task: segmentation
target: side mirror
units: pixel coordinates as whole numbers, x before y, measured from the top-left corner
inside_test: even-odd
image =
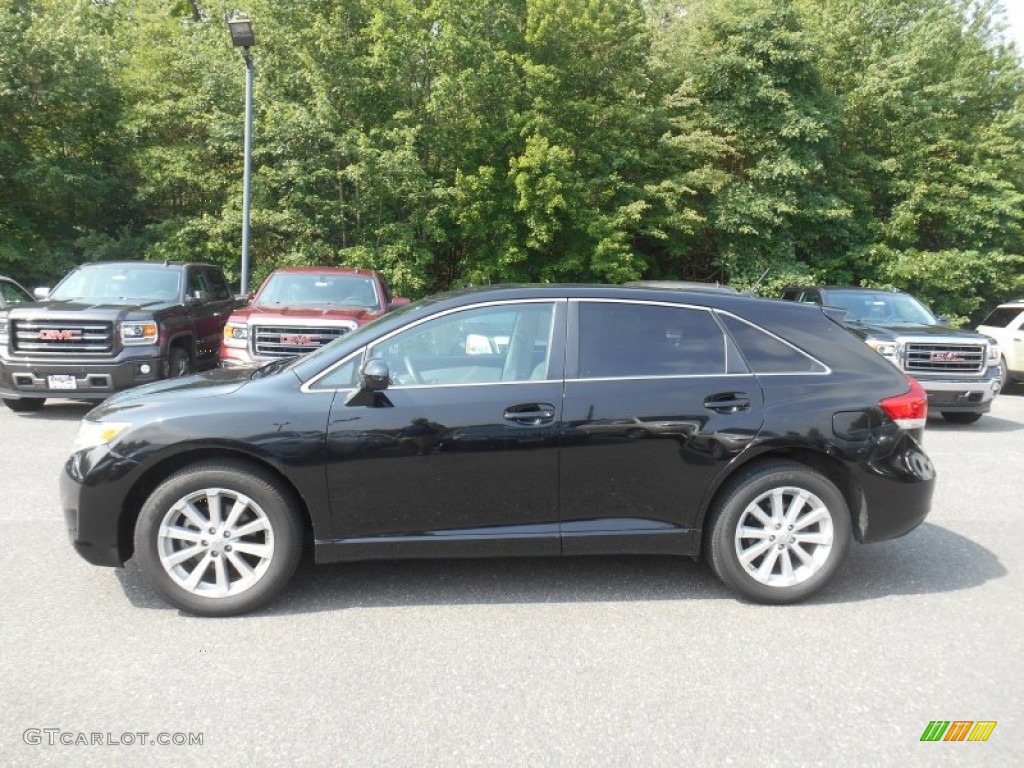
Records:
[[[378,358],[372,358],[364,362],[360,370],[359,377],[359,384],[361,389],[369,391],[380,391],[386,389],[390,383],[390,373],[389,368],[386,362]]]
[[[951,318],[947,315],[938,315],[937,318],[938,323],[943,326],[950,326],[951,322]]]
[[[344,404],[351,406],[377,406],[378,394],[388,387],[390,383],[390,375],[389,368],[386,362],[377,358],[373,358],[364,362],[360,369],[358,379],[359,388],[350,394]]]
[[[410,299],[403,297],[394,297],[390,303],[388,309],[392,310],[410,303]]]
[[[33,290],[33,295],[36,299],[41,301],[47,299],[50,293],[51,289],[48,287],[38,287]]]

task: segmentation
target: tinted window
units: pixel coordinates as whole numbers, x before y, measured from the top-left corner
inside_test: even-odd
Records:
[[[753,325],[727,314],[720,314],[721,319],[739,347],[748,365],[753,372],[761,374],[784,373],[818,373],[827,371],[822,365],[795,348]]]
[[[13,284],[5,281],[0,281],[0,291],[5,303],[10,304],[25,302],[31,300],[25,295]]]
[[[369,355],[387,361],[394,386],[472,384],[545,379],[547,372],[554,304],[547,303],[528,303],[471,308],[429,320],[381,342],[370,349]]]
[[[318,381],[313,388],[318,390],[323,389],[346,389],[356,387],[356,376],[359,365],[362,361],[362,355],[357,355],[336,368]]]
[[[725,339],[721,330],[709,312],[668,306],[603,302],[580,302],[579,307],[579,377],[585,378],[724,374],[726,369]]]
[[[206,275],[208,283],[212,292],[212,298],[216,300],[228,300],[231,296],[228,286],[223,276],[218,270],[212,269],[207,269]]]
[[[1017,308],[1005,307],[996,309],[989,314],[980,325],[1003,328],[1010,326],[1024,311],[1024,308]]]
[[[188,289],[189,295],[194,296],[201,292],[209,294],[209,287],[207,284],[206,277],[201,269],[196,268],[188,269]]]

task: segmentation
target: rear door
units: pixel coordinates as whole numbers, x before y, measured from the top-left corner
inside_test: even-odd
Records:
[[[694,531],[706,492],[719,472],[757,435],[763,420],[762,391],[710,310],[658,302],[584,299],[570,301],[559,496],[564,554],[619,552],[693,552],[697,543]]]

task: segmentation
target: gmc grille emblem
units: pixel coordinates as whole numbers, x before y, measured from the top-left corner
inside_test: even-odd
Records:
[[[957,362],[966,360],[964,354],[960,352],[950,351],[933,351],[930,358],[932,361],[943,362]]]
[[[314,340],[309,336],[305,335],[282,335],[281,340],[282,344],[296,345],[305,346],[315,344]]]
[[[82,336],[82,331],[77,329],[58,330],[54,329],[43,329],[39,331],[39,340],[58,341],[80,340]]]

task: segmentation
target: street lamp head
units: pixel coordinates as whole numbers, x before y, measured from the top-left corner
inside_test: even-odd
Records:
[[[247,18],[235,18],[227,21],[233,44],[238,47],[242,47],[247,49],[255,45],[255,39],[253,30],[251,20]]]

